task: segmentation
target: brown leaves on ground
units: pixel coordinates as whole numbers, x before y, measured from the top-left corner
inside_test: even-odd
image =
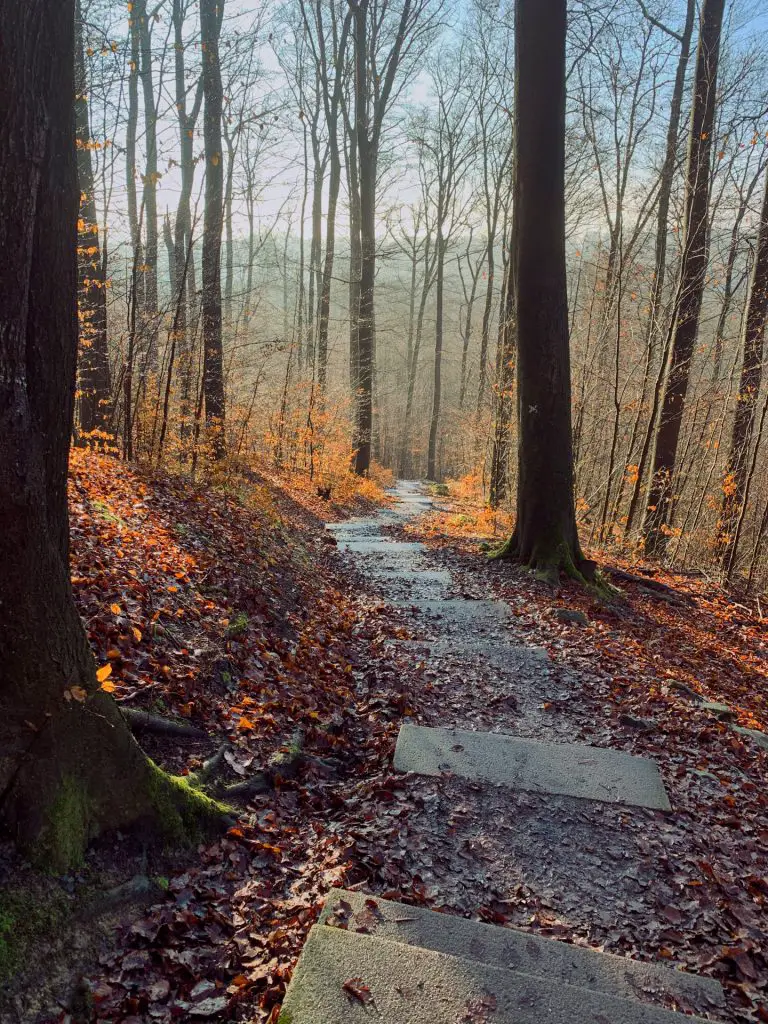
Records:
[[[275,791],[256,797],[226,837],[197,851],[183,872],[169,879],[167,896],[131,925],[87,980],[94,997],[94,1020],[274,1020],[296,958],[329,887],[350,878],[353,824],[365,825],[369,787],[376,789],[392,750],[403,697],[397,673],[380,656],[379,636],[389,634],[379,603],[364,600],[333,570],[321,523],[308,508],[315,505],[262,480],[224,489],[190,485],[187,481],[142,473],[112,459],[75,451],[70,482],[73,584],[101,674],[118,702],[185,719],[211,735],[210,743],[147,738],[147,750],[165,767],[182,774],[196,769],[224,737],[232,743],[225,760],[234,783],[262,765],[301,728],[310,762],[294,780],[279,779]]]
[[[556,592],[511,563],[490,562],[455,517],[468,514],[462,505],[449,502],[408,530],[411,540],[420,537],[429,543],[438,562],[451,570],[464,592],[507,599],[513,612],[515,638],[546,649],[555,667],[578,684],[578,693],[539,706],[554,722],[569,721],[572,738],[650,756],[660,763],[675,811],[670,821],[659,820],[648,831],[647,853],[665,857],[665,872],[679,900],[659,903],[656,922],[630,912],[618,929],[589,928],[589,913],[581,923],[610,950],[614,931],[621,946],[691,965],[693,969],[718,977],[728,989],[733,1020],[768,1020],[768,754],[749,736],[734,732],[730,723],[768,733],[768,623],[759,612],[738,603],[708,578],[667,572],[654,565],[603,558],[603,571],[622,592],[615,601],[601,601],[571,581],[562,580]],[[557,614],[560,608],[584,612],[587,625],[574,625]]]

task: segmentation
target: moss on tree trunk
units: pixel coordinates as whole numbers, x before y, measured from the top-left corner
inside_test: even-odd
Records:
[[[74,0],[26,0],[7,9],[0,38],[0,99],[4,112],[0,150],[0,194],[4,199],[0,230],[0,422],[0,810],[0,822],[10,830],[20,848],[37,863],[60,871],[79,862],[89,839],[105,831],[140,824],[164,840],[180,843],[221,820],[221,807],[159,771],[140,750],[112,698],[99,689],[94,660],[76,609],[70,585],[67,497],[68,452],[72,432],[77,344],[77,224],[80,193],[77,182],[74,117]]]

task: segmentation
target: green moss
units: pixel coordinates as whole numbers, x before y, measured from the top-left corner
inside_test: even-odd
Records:
[[[72,776],[65,776],[60,783],[56,798],[46,815],[47,820],[38,844],[31,857],[33,862],[54,872],[61,872],[81,864],[89,838],[89,806],[85,788]]]
[[[94,512],[97,516],[105,521],[121,526],[126,526],[125,522],[119,517],[115,515],[107,505],[101,500],[97,499],[92,502],[92,507]]]
[[[169,846],[181,846],[193,843],[221,827],[222,822],[229,813],[229,808],[204,794],[182,777],[168,775],[150,761],[150,801],[157,820],[162,837]]]
[[[293,1017],[289,1010],[282,1009],[279,1015],[278,1019],[277,1024],[292,1024]]]
[[[234,638],[243,634],[248,629],[248,616],[243,612],[238,612],[231,620],[226,631],[226,635],[230,638]]]
[[[60,931],[71,912],[71,904],[63,893],[47,892],[43,896],[38,892],[31,892],[26,889],[17,889],[0,893],[0,984],[10,981],[27,959],[27,951],[40,939]]]

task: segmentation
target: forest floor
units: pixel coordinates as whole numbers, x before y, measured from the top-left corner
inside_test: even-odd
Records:
[[[599,601],[567,583],[554,592],[507,563],[488,562],[475,537],[454,528],[458,511],[449,504],[406,526],[428,544],[431,569],[450,569],[455,596],[503,598],[513,610],[509,639],[548,652],[540,690],[511,691],[487,663],[439,672],[416,649],[395,641],[424,636],[418,614],[390,603],[324,533],[324,520],[375,514],[374,491],[341,507],[263,478],[212,488],[131,470],[113,460],[76,453],[71,484],[74,589],[99,665],[110,666],[109,684],[119,702],[195,726],[202,736],[142,736],[144,748],[165,768],[181,774],[196,770],[227,738],[227,771],[236,782],[292,743],[299,727],[306,759],[295,778],[277,779],[274,790],[252,798],[226,836],[170,858],[129,836],[110,836],[94,846],[80,872],[40,880],[0,844],[0,886],[25,886],[56,907],[57,918],[30,929],[29,948],[0,990],[0,1022],[274,1021],[299,951],[329,888],[337,884],[643,959],[660,959],[722,980],[728,994],[727,1021],[768,1020],[768,752],[730,727],[768,728],[768,624],[701,580],[655,574],[661,590],[641,581],[614,580],[623,592],[614,602]],[[430,779],[394,774],[391,755],[402,719],[594,743],[652,756],[660,765],[674,809],[673,815],[526,793],[486,792],[456,778]],[[111,898],[121,883],[139,876],[132,898],[118,906]],[[728,706],[726,711],[701,706],[695,694]],[[0,898],[0,970],[6,944]]]

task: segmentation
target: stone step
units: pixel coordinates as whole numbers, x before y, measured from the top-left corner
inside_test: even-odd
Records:
[[[366,932],[375,937],[481,962],[489,966],[511,970],[536,977],[551,979],[581,988],[627,999],[673,999],[701,1013],[724,1004],[724,995],[721,985],[714,979],[701,977],[665,966],[614,955],[521,931],[473,921],[457,916],[371,897],[364,893],[331,889],[320,917],[320,923],[344,927],[351,932]]]
[[[453,624],[461,624],[483,620],[489,623],[499,624],[507,621],[511,614],[508,604],[502,601],[486,600],[470,600],[459,598],[458,599],[396,600],[391,603],[395,606],[417,609],[428,620],[437,620]]]
[[[457,957],[318,924],[311,931],[296,968],[277,1024],[369,1024],[372,1018],[392,1024],[564,1024],[702,1024],[701,1018],[685,1017],[662,1008],[561,983],[552,978],[543,979]]]
[[[420,542],[403,542],[391,540],[375,539],[367,540],[363,539],[353,540],[339,539],[338,544],[339,549],[366,555],[373,554],[386,554],[392,557],[412,556],[417,553],[422,553],[426,547]]]
[[[438,776],[448,772],[476,781],[506,785],[512,788],[612,803],[618,803],[669,811],[670,805],[658,767],[654,761],[615,750],[579,744],[549,743],[498,733],[475,732],[456,729],[433,728],[404,724],[399,731],[394,758],[395,769],[430,776]]]
[[[397,521],[393,518],[389,520],[379,517],[375,518],[355,519],[332,523],[325,523],[326,530],[335,536],[345,535],[349,534],[352,539],[352,535],[357,536],[363,535],[364,536],[374,533],[379,533],[384,525],[388,522],[391,523]]]
[[[412,648],[418,655],[426,651],[430,660],[449,663],[473,663],[480,662],[488,665],[498,672],[512,674],[516,677],[527,674],[539,675],[550,667],[551,663],[547,652],[544,648],[520,644],[510,644],[508,640],[491,636],[476,638],[470,643],[463,635],[459,644],[454,638],[418,640],[395,638],[386,641],[390,646],[407,649]]]
[[[430,653],[437,658],[470,660],[478,659],[498,670],[515,671],[522,660],[527,664],[535,663],[544,668],[551,664],[549,656],[545,648],[531,645],[510,645],[508,640],[479,637],[462,637],[460,647],[452,639],[443,639],[429,642]]]
[[[373,567],[370,571],[370,576],[376,580],[387,581],[396,584],[412,584],[417,586],[432,584],[443,586],[451,586],[452,580],[451,573],[447,571],[431,570],[422,570],[412,571],[405,569],[383,570]]]

